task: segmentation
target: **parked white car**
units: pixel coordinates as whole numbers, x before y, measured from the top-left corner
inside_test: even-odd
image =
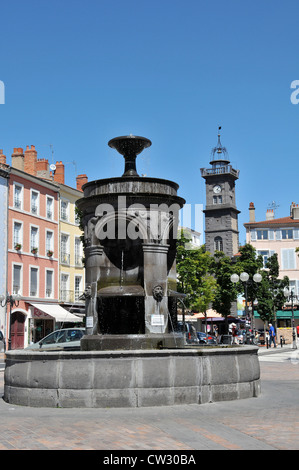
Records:
[[[83,336],[85,332],[85,328],[67,328],[54,331],[38,342],[30,345],[24,349],[26,350],[80,350],[80,341]]]

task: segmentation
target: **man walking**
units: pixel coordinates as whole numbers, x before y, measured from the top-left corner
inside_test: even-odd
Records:
[[[269,346],[271,349],[271,345],[272,341],[274,345],[274,349],[276,347],[275,338],[275,330],[272,324],[270,322],[269,324],[269,338],[270,336]]]

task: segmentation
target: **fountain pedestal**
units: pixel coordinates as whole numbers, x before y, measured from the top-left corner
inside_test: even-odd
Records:
[[[83,185],[84,197],[76,203],[82,214],[82,223],[84,230],[86,269],[86,334],[81,343],[82,350],[133,349],[151,349],[184,347],[184,337],[175,332],[177,319],[171,292],[176,292],[175,257],[179,209],[183,207],[185,201],[177,195],[178,185],[171,181],[155,178],[139,177],[136,168],[136,156],[145,148],[150,146],[151,142],[147,138],[131,136],[113,138],[108,145],[123,155],[125,160],[125,170],[122,177],[94,181]]]

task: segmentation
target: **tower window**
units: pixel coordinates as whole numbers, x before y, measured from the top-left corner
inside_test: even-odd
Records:
[[[219,196],[213,196],[213,204],[222,204],[222,197],[221,195]]]
[[[216,238],[215,236],[214,243],[214,250],[217,251],[223,251],[223,241],[221,237],[217,236]]]

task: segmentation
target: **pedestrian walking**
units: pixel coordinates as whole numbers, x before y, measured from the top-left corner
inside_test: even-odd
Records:
[[[232,325],[232,329],[233,343],[235,344],[239,344],[238,337],[237,327],[235,323],[230,324]]]
[[[299,338],[299,326],[298,324],[296,328],[297,332],[297,338]]]
[[[270,322],[269,325],[269,340],[270,338],[269,345],[270,349],[271,347],[272,341],[274,345],[274,348],[276,348],[275,336],[276,336],[274,327],[273,326]]]

